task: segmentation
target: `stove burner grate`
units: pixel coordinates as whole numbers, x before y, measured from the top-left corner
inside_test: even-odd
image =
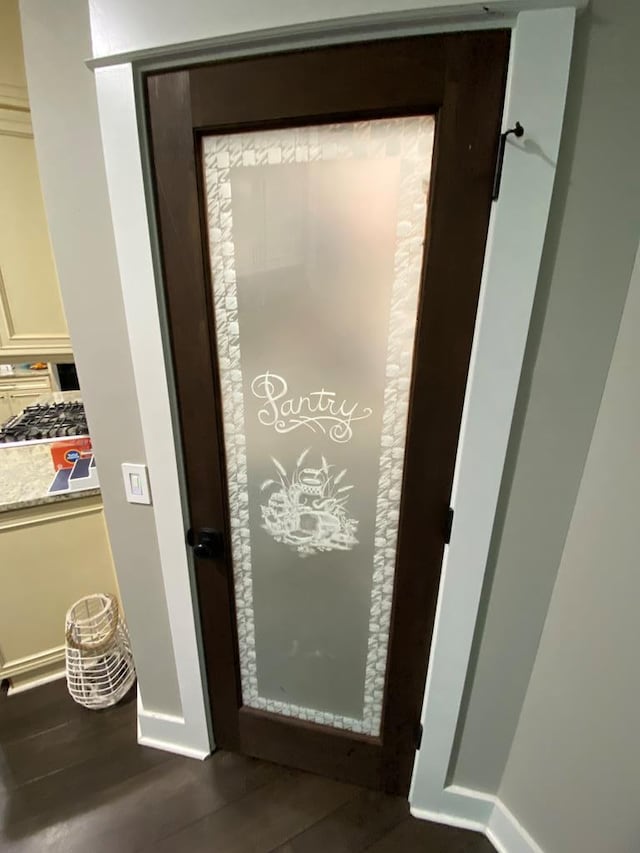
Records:
[[[88,435],[88,431],[83,403],[77,401],[64,403],[38,404],[27,407],[23,412],[10,420],[0,429],[0,443],[7,443]]]

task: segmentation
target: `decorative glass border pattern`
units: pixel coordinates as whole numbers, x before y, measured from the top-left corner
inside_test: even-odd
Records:
[[[243,702],[251,707],[375,737],[380,731],[388,650],[413,351],[427,208],[428,183],[433,145],[434,121],[432,116],[423,116],[204,137],[203,152],[210,253],[225,436],[240,667]],[[267,699],[259,695],[256,660],[243,395],[230,174],[232,168],[326,160],[369,159],[388,156],[400,158],[400,186],[388,339],[376,512],[372,587],[362,720]]]

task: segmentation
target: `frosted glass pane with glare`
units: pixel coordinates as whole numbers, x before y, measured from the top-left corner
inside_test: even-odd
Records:
[[[411,372],[424,239],[434,126],[432,117],[415,117],[207,137],[202,144],[232,535],[232,552],[243,703],[251,707],[370,735],[379,734],[386,668]]]

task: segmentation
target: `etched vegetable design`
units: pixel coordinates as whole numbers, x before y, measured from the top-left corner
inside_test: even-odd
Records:
[[[321,457],[321,468],[305,467],[304,462],[311,448],[306,448],[299,457],[290,478],[281,462],[272,457],[279,479],[269,479],[262,483],[260,491],[270,491],[266,505],[261,505],[264,529],[277,541],[291,546],[302,557],[323,551],[352,549],[358,542],[355,533],[359,522],[349,516],[346,507],[352,486],[342,484],[347,468],[334,475],[325,457]]]

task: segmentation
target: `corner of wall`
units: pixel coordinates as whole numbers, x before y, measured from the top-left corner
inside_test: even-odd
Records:
[[[459,786],[451,785],[442,792],[440,809],[434,810],[411,807],[411,814],[416,818],[479,832],[486,836],[498,853],[545,853],[542,849],[503,802],[497,796]]]
[[[123,460],[146,460],[122,297],[119,290],[118,271],[100,135],[95,86],[84,62],[90,51],[88,0],[68,0],[64,3],[51,3],[46,0],[21,0],[21,19],[26,67],[37,156],[48,224],[94,445],[100,461],[100,480],[110,542],[134,651],[139,679],[149,705],[170,715],[183,713],[158,546],[152,507],[133,507],[125,501],[120,465]]]

